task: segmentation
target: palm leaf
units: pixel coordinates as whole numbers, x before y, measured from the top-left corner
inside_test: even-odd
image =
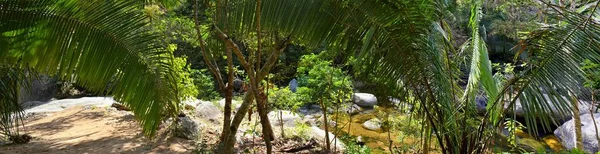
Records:
[[[118,101],[123,103],[132,110],[142,126],[146,135],[153,135],[164,115],[173,115],[178,112],[177,104],[179,100],[176,96],[175,76],[172,75],[171,65],[172,55],[164,50],[156,40],[156,36],[145,31],[146,20],[138,9],[142,3],[131,1],[99,1],[87,2],[70,0],[48,1],[26,1],[0,0],[0,31],[4,41],[9,43],[8,49],[0,50],[1,58],[13,66],[23,66],[30,67],[39,72],[58,76],[64,80],[76,81],[80,85],[92,91],[100,93],[107,91]]]
[[[585,79],[580,64],[587,59],[595,63],[600,62],[600,44],[597,43],[600,39],[600,25],[595,22],[590,22],[589,19],[592,15],[588,16],[565,10],[555,8],[558,14],[554,14],[554,18],[564,18],[567,24],[561,25],[556,25],[538,30],[529,34],[525,42],[531,56],[526,59],[529,62],[526,71],[519,76],[520,80],[515,84],[510,86],[516,89],[520,89],[516,97],[512,99],[511,105],[518,101],[522,105],[525,115],[528,127],[537,130],[541,129],[548,130],[552,124],[556,125],[562,117],[568,117],[572,116],[573,106],[567,98],[573,96],[577,96],[583,100],[589,100],[589,90],[582,87]],[[539,127],[537,122],[542,123]],[[598,6],[597,2],[594,10]]]

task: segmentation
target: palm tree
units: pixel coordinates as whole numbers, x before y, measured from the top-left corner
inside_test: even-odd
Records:
[[[578,94],[586,90],[581,88],[583,77],[578,65],[584,59],[598,60],[598,24],[588,16],[561,9],[550,4],[546,6],[555,9],[556,16],[562,23],[530,33],[528,38],[523,40],[519,47],[531,55],[525,59],[528,67],[514,78],[506,82],[499,81],[497,76],[493,76],[485,43],[479,33],[482,1],[473,1],[471,14],[472,39],[458,51],[452,45],[451,30],[445,20],[449,15],[447,11],[454,3],[447,1],[427,0],[423,1],[365,0],[331,1],[262,1],[260,20],[256,20],[256,0],[227,2],[229,11],[225,17],[219,19],[216,27],[228,30],[228,36],[241,37],[257,33],[255,26],[259,26],[264,31],[277,32],[284,36],[290,36],[294,42],[314,47],[325,46],[356,56],[358,61],[353,68],[367,71],[359,72],[358,77],[367,77],[380,84],[395,85],[394,91],[397,97],[414,97],[421,107],[419,111],[427,121],[427,125],[444,153],[462,153],[483,152],[489,147],[488,143],[502,119],[504,102],[512,107],[518,98],[524,108],[528,126],[534,130],[540,129],[535,120],[540,119],[545,129],[553,120],[549,113],[568,114],[573,106],[561,97],[569,96],[567,92]],[[482,87],[489,99],[486,118],[478,118],[475,110],[474,99]],[[462,63],[467,63],[469,77],[467,89],[462,89],[458,84]]]
[[[0,86],[2,90],[0,97],[2,121],[3,126],[11,126],[10,123],[17,124],[19,119],[23,116],[17,100],[19,86],[23,81],[23,75],[18,75],[24,69],[31,69],[32,71],[56,76],[64,80],[74,81],[78,84],[94,92],[110,94],[118,101],[131,109],[142,126],[145,135],[152,136],[165,116],[174,116],[179,112],[176,84],[177,78],[172,73],[172,54],[163,48],[163,44],[158,41],[158,35],[153,34],[148,31],[146,18],[141,11],[146,1],[99,1],[53,0],[32,1],[0,0],[0,59],[2,63],[0,68],[15,70],[15,75],[3,76]]]

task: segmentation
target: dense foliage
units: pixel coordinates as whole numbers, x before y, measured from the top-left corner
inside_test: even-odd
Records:
[[[562,122],[552,114],[569,114],[578,107],[562,98],[595,99],[589,95],[599,89],[600,31],[598,1],[545,1],[523,0],[490,1],[478,0],[304,0],[166,1],[102,1],[50,0],[30,1],[0,0],[0,61],[0,70],[7,73],[0,75],[0,136],[15,136],[14,129],[22,115],[18,102],[20,87],[26,87],[22,81],[27,71],[43,73],[68,81],[73,81],[92,92],[108,94],[131,109],[143,127],[145,135],[152,136],[164,118],[179,114],[182,99],[196,98],[207,100],[226,98],[222,135],[222,150],[232,150],[239,123],[254,105],[259,112],[266,146],[270,146],[269,132],[270,126],[266,113],[268,108],[295,110],[302,106],[318,103],[322,108],[327,131],[327,109],[349,102],[354,92],[353,81],[364,81],[383,105],[409,105],[413,107],[410,114],[416,122],[385,116],[384,128],[408,130],[399,136],[411,135],[419,136],[422,144],[417,146],[427,153],[432,146],[442,153],[481,153],[488,152],[499,129],[506,125],[512,138],[518,128],[526,128],[530,131],[548,129]],[[238,111],[230,114],[233,85],[238,86],[236,91],[245,94]],[[348,153],[369,153],[370,149],[349,142]],[[523,127],[518,126],[513,113],[517,105],[521,107]],[[295,77],[298,81],[298,92],[292,92],[286,84]],[[407,128],[398,123],[419,123],[419,130]],[[416,147],[403,147],[400,151],[405,152]],[[516,140],[508,140],[512,146],[517,146]],[[267,81],[276,85],[261,84]]]

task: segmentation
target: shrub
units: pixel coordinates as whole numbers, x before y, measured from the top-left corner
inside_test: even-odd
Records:
[[[196,70],[198,69],[191,69],[191,75],[193,79],[194,84],[197,89],[198,93],[195,97],[204,100],[213,100],[219,98],[219,94],[215,89],[213,77],[208,73],[206,69]]]
[[[186,99],[191,97],[194,98],[199,94],[198,90],[194,82],[190,72],[192,72],[188,64],[187,66],[187,56],[183,56],[181,57],[176,57],[174,60],[173,65],[176,77],[178,79],[177,88],[182,91],[178,91],[179,98]],[[170,48],[173,52],[176,48],[176,45],[170,45]]]
[[[298,98],[297,94],[291,91],[288,87],[280,88],[275,87],[268,92],[269,101],[272,104],[273,108],[283,110],[288,109],[295,110],[299,108],[299,107],[303,105],[303,102]]]
[[[352,92],[351,82],[350,77],[339,68],[332,66],[331,61],[324,60],[317,55],[311,54],[302,57],[297,72],[297,76],[299,77],[298,84],[299,85],[298,92],[299,98],[304,102],[315,102],[319,99],[323,99],[323,101],[327,106],[331,102],[341,101],[340,99],[350,99]]]

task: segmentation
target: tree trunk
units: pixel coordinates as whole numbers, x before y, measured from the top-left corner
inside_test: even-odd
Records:
[[[253,100],[253,96],[252,92],[248,92],[245,96],[244,100],[238,111],[235,115],[231,124],[229,128],[229,132],[230,132],[220,143],[216,151],[214,152],[218,153],[229,154],[231,154],[235,151],[233,151],[236,139],[236,134],[240,124],[248,111]]]
[[[267,150],[267,154],[270,154],[272,151],[272,147],[271,142],[273,139],[274,134],[269,120],[268,117],[266,106],[266,102],[264,102],[264,99],[260,98],[261,97],[260,95],[256,96],[256,95],[254,96],[259,98],[256,99],[257,103],[257,109],[259,114],[261,126],[262,126],[263,138],[265,142]]]
[[[279,116],[280,126],[281,134],[281,138],[285,138],[284,129],[283,125],[284,126],[283,120],[282,113],[281,109],[280,111],[279,109]]]
[[[583,149],[583,145],[581,125],[580,112],[578,106],[578,102],[574,95],[573,97],[572,95],[572,101],[571,101],[573,105],[573,114],[576,139],[576,148],[581,149]]]
[[[324,103],[322,99],[319,99],[319,103],[322,109],[324,121],[323,120],[324,124],[325,128],[324,127],[325,132],[325,136],[326,148],[328,152],[331,148],[330,147],[330,141],[329,136],[327,114],[326,105],[325,107]]]
[[[226,52],[228,68],[228,83],[226,87],[224,111],[224,117],[222,133],[220,139],[221,140],[223,140],[230,132],[228,128],[230,127],[231,121],[231,114],[232,110],[231,108],[233,93],[233,80],[234,76],[233,71],[234,73],[233,67],[233,63],[231,49],[228,47],[226,47]]]
[[[594,117],[595,110],[594,112],[595,109],[596,111],[595,94],[596,90],[592,90],[592,103],[590,109],[590,115],[592,119],[593,125],[594,123],[595,132],[598,144],[599,142],[600,144],[600,136],[598,132],[598,127],[596,123],[596,121]],[[599,145],[598,150],[600,153],[600,147]]]

